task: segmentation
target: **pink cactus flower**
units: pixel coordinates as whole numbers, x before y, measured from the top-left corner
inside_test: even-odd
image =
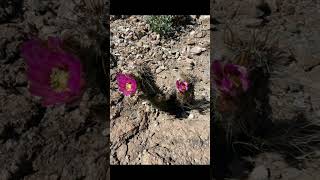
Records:
[[[180,80],[177,80],[176,83],[176,87],[180,93],[184,93],[188,90],[189,86],[188,82]]]
[[[137,89],[137,83],[135,79],[132,75],[128,74],[119,73],[118,75],[117,73],[117,77],[116,77],[119,88],[119,91],[123,93],[125,96],[129,96],[135,93]]]
[[[240,89],[244,92],[248,90],[249,86],[249,81],[248,74],[246,68],[238,65],[232,64],[222,64],[220,61],[216,60],[212,63],[211,69],[212,67],[212,71],[214,82],[217,87],[223,94],[232,96],[236,96]]]
[[[29,90],[32,95],[42,97],[42,106],[47,106],[66,103],[70,103],[82,96],[85,83],[83,76],[82,66],[80,60],[74,55],[63,50],[62,47],[62,40],[56,37],[49,37],[47,41],[44,42],[36,38],[24,42],[21,47],[21,55],[26,60],[27,68],[27,77],[29,81]]]

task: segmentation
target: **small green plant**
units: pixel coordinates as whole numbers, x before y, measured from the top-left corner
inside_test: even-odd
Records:
[[[157,33],[163,36],[166,36],[173,32],[173,16],[167,15],[161,15],[159,16],[148,16],[147,19],[147,23],[149,24],[152,31]]]

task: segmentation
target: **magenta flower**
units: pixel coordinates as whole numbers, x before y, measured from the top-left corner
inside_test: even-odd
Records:
[[[119,88],[119,91],[123,93],[126,97],[127,96],[131,95],[135,93],[137,89],[137,83],[135,79],[132,75],[120,73],[116,75],[118,76],[116,77]]]
[[[27,41],[22,44],[21,51],[22,56],[26,61],[27,67],[27,77],[29,81],[29,90],[32,95],[42,97],[42,105],[47,106],[52,105],[72,102],[81,96],[85,82],[83,78],[82,66],[79,59],[75,55],[68,53],[62,49],[62,41],[56,37],[48,37],[47,43],[35,38]]]
[[[212,68],[213,73],[213,77],[215,84],[220,91],[226,95],[235,96],[236,96],[239,91],[240,90],[245,91],[244,92],[248,90],[249,86],[249,82],[248,75],[246,68],[243,67],[238,65],[232,64],[221,64],[220,61],[216,60],[212,63],[211,69]]]
[[[188,90],[188,86],[189,86],[188,82],[179,80],[177,80],[176,83],[176,87],[180,93],[184,93]]]

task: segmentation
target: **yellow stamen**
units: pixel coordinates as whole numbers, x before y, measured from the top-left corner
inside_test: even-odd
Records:
[[[239,78],[232,76],[230,78],[232,82],[233,82],[236,87],[239,87],[241,84],[241,80]]]
[[[126,89],[127,91],[131,91],[132,87],[132,84],[130,83],[126,83]]]
[[[68,90],[68,85],[69,75],[68,71],[57,68],[53,68],[52,72],[50,76],[50,80],[51,86],[56,92],[60,92]]]

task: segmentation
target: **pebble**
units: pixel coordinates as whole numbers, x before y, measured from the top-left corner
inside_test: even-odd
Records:
[[[249,180],[267,180],[268,178],[268,172],[265,166],[261,165],[262,166],[255,167],[251,173],[249,177]]]
[[[143,46],[143,42],[141,41],[139,41],[135,44],[139,47],[142,47]]]
[[[247,27],[252,28],[260,26],[262,23],[262,19],[253,18],[249,18],[251,19],[248,19],[244,22],[246,26]]]
[[[160,44],[160,40],[156,40],[151,42],[153,43],[151,44],[158,45]]]
[[[186,43],[189,45],[194,45],[195,43],[195,41],[191,39],[188,39]]]
[[[198,33],[194,36],[197,38],[201,38],[205,36],[206,34],[206,33],[201,31],[201,32]]]
[[[165,66],[160,66],[156,69],[156,73],[159,73],[166,69]]]
[[[193,37],[195,35],[195,31],[191,31],[190,33],[191,34],[189,35]]]
[[[194,114],[190,113],[192,114],[189,114],[188,119],[194,119]]]
[[[177,51],[174,57],[177,59],[179,57],[180,53],[178,52]]]
[[[210,20],[210,15],[203,15],[199,17],[199,20],[202,21],[206,20]]]
[[[154,127],[157,127],[159,124],[159,122],[155,122],[154,125]]]
[[[193,70],[193,66],[190,65],[185,69],[189,70]]]
[[[192,48],[191,47],[190,53],[191,51],[191,54],[199,55],[200,53],[206,50],[206,48],[198,47],[200,46],[196,46]]]
[[[190,46],[187,46],[183,47],[183,48],[181,52],[182,55],[188,55],[190,51]]]
[[[107,128],[106,129],[102,131],[102,135],[104,136],[108,136],[110,134],[110,130],[111,129]]]

